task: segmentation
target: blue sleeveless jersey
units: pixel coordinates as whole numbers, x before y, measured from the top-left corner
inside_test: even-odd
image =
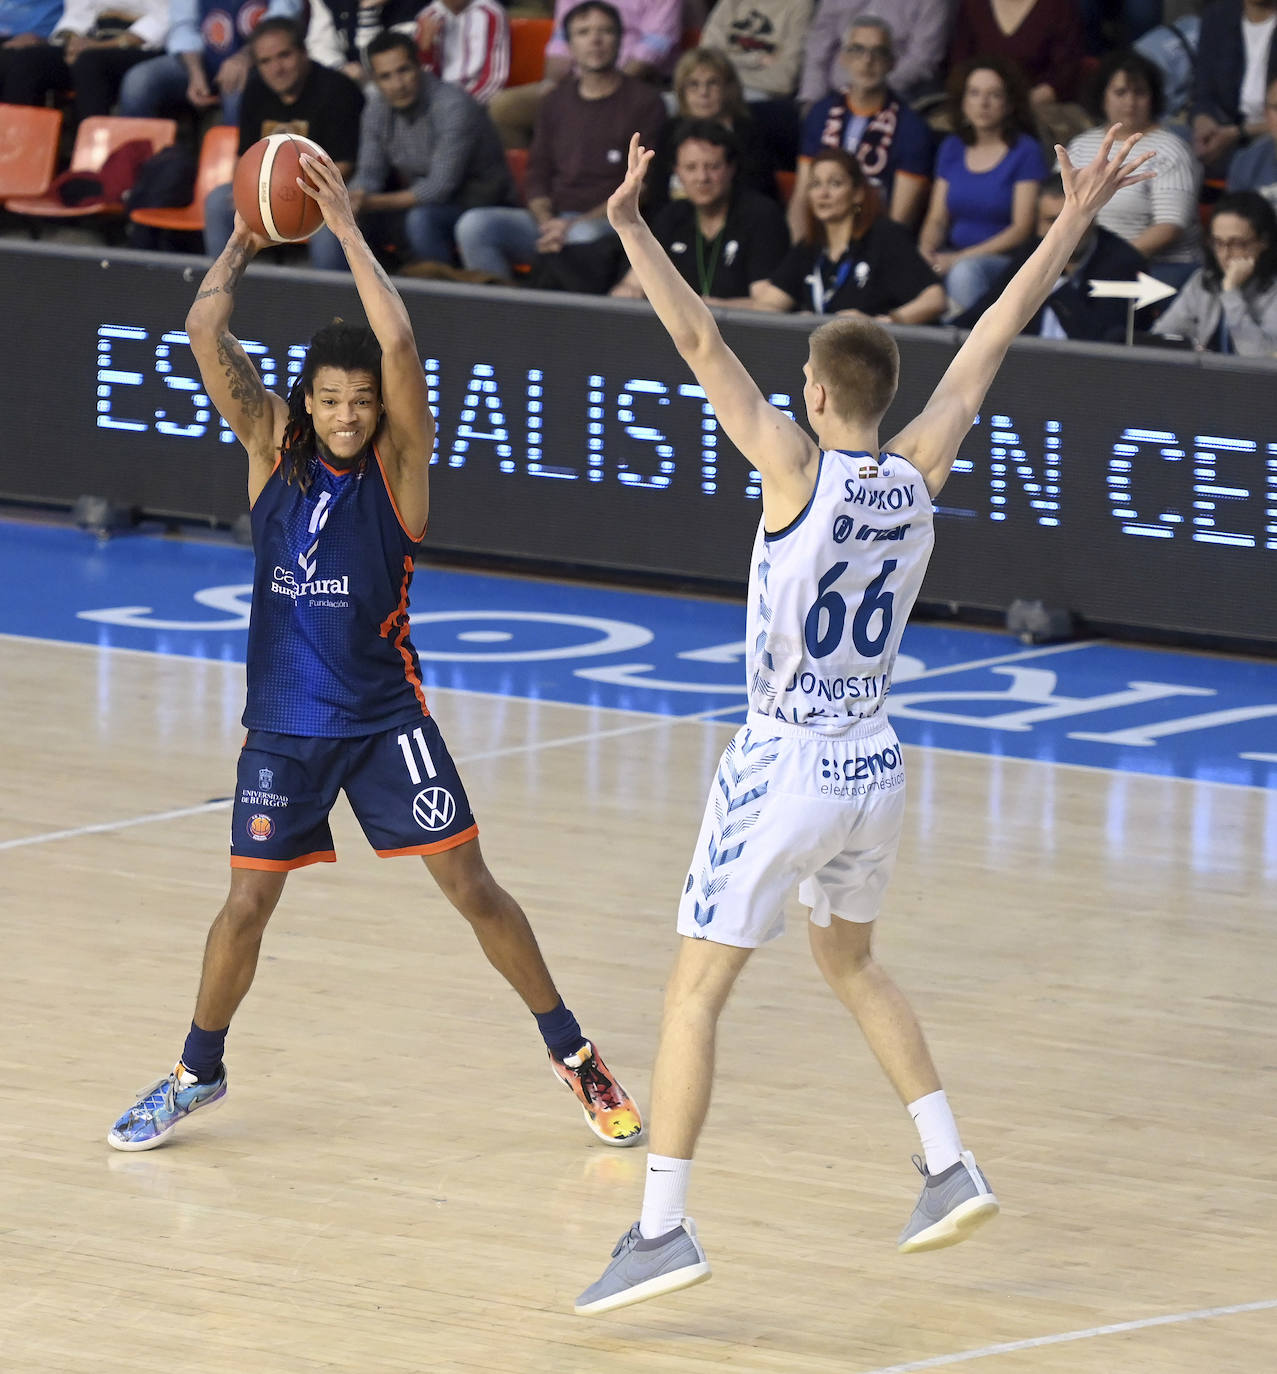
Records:
[[[251,510],[255,568],[247,657],[247,702],[242,723],[249,728],[302,736],[340,738],[370,735],[428,715],[416,653],[409,639],[408,600],[416,542],[403,527],[389,492],[379,458],[373,453],[358,471],[338,472],[312,456],[307,490],[285,482],[277,465]]]

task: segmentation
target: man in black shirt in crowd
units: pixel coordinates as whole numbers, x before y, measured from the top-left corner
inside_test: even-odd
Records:
[[[1025,335],[1093,342],[1124,342],[1129,302],[1126,298],[1091,297],[1090,282],[1100,280],[1134,281],[1146,267],[1146,260],[1130,243],[1093,223],[1074,251],[1056,287],[1022,330]],[[1036,238],[1025,244],[1013,256],[1001,278],[982,299],[952,322],[960,328],[972,328],[987,308],[997,300],[1011,278],[1036,247],[1063,210],[1065,198],[1061,177],[1057,174],[1044,182],[1039,193]]]
[[[248,45],[253,65],[242,100],[239,122],[239,151],[241,155],[259,139],[276,132],[292,132],[313,140],[325,150],[345,178],[353,171],[358,151],[360,117],[364,102],[361,88],[345,75],[310,61],[300,28],[293,20],[281,17],[263,20],[254,31]],[[212,257],[220,255],[231,235],[234,219],[232,187],[229,182],[212,190],[205,202],[205,251]]]
[[[686,120],[679,127],[675,142],[675,170],[687,198],[672,200],[657,213],[652,224],[653,233],[690,287],[713,305],[748,305],[752,283],[766,280],[788,250],[788,233],[782,211],[775,201],[737,182],[737,146],[732,132],[714,120]],[[613,289],[613,296],[643,299],[643,291],[631,269]]]

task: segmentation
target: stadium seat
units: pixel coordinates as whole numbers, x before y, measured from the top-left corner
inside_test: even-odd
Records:
[[[0,201],[13,197],[43,196],[50,184],[56,164],[62,120],[62,111],[38,107],[0,104]]]
[[[234,125],[215,125],[208,130],[203,138],[192,203],[181,207],[142,207],[130,212],[130,220],[157,229],[184,232],[201,232],[204,227],[204,202],[211,190],[232,180],[238,151],[239,131]]]
[[[521,204],[526,204],[526,200],[524,188],[528,155],[528,150],[520,148],[508,148],[506,152],[506,157],[516,188]]]
[[[687,52],[700,46],[701,38],[701,29],[697,27],[688,27],[681,30],[680,41],[680,52]]]
[[[176,138],[176,122],[171,119],[94,116],[86,119],[79,125],[68,171],[91,176],[99,172],[113,151],[134,140],[146,140],[151,144],[152,152],[171,145]],[[123,214],[124,206],[118,203],[90,202],[78,205],[66,205],[55,196],[46,193],[39,196],[8,198],[4,208],[15,214],[37,218],[74,219]]]
[[[540,81],[543,77],[545,48],[553,34],[553,20],[548,18],[517,18],[510,19],[510,63],[506,86],[518,86]]]
[[[796,172],[780,170],[775,173],[777,187],[782,204],[787,205],[792,196],[796,180]]]

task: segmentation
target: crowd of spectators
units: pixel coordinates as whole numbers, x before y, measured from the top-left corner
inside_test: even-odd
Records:
[[[1128,329],[1124,302],[1089,295],[1088,282],[1154,276],[1179,292],[1140,328],[1200,349],[1277,356],[1277,0],[546,0],[516,5],[513,17],[550,19],[540,79],[511,85],[511,9],[492,0],[12,0],[0,0],[0,103],[60,105],[70,131],[88,115],[176,116],[193,167],[201,135],[213,122],[238,125],[240,152],[267,133],[291,129],[321,142],[346,178],[360,223],[391,269],[639,297],[605,216],[606,198],[622,178],[631,133],[656,150],[645,206],[657,237],[691,287],[717,307],[864,314],[898,324],[974,323],[1064,205],[1056,145],[1077,165],[1092,159],[1113,123],[1155,149],[1156,177],[1115,195],[1026,332],[1052,338],[1119,341]],[[228,238],[234,216],[229,183],[207,195],[203,251],[215,255]],[[302,250],[313,267],[341,269],[341,249],[323,229]]]

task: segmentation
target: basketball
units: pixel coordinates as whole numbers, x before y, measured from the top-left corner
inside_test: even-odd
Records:
[[[302,154],[326,158],[323,148],[310,139],[291,133],[274,133],[253,144],[237,162],[233,182],[233,197],[235,208],[252,231],[278,243],[299,242],[308,238],[323,224],[322,213],[317,202],[297,185],[297,178],[303,174],[300,158]]]

